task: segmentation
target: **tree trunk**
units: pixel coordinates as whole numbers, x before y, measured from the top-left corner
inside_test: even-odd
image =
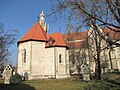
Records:
[[[98,36],[97,38],[97,32],[95,31],[95,38],[96,50],[97,55],[96,53],[97,56],[96,57],[97,62],[96,60],[97,64],[97,79],[100,80],[101,80],[101,72],[100,59],[100,50],[101,40]],[[98,28],[96,28],[95,26],[95,30]],[[98,39],[99,39],[99,40],[98,41]]]
[[[100,80],[101,80],[101,72],[100,59],[100,54],[98,49],[97,54],[97,64],[98,68],[97,79]]]
[[[111,55],[111,50],[109,50],[108,54],[110,62],[111,70],[113,70],[112,62]]]

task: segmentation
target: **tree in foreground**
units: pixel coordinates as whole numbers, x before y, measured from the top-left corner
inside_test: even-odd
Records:
[[[3,65],[8,62],[9,58],[10,54],[11,56],[11,50],[10,52],[9,48],[13,43],[15,43],[17,34],[17,31],[15,30],[10,30],[6,31],[4,28],[4,26],[1,22],[0,24],[0,65]]]
[[[104,28],[106,27],[110,29],[111,31],[120,32],[120,1],[118,0],[55,0],[53,4],[52,13],[49,15],[53,14],[57,15],[60,14],[65,15],[68,21],[67,26],[67,31],[69,34],[71,30],[78,31],[82,28],[86,27],[87,28],[91,27],[92,25],[92,30],[93,28],[95,34],[97,34],[100,39],[102,39],[108,43],[108,47],[107,45],[106,48],[110,48],[112,45],[116,45],[118,48],[120,45],[117,41],[119,41],[120,39],[120,38],[117,40],[108,39],[110,38],[102,33],[101,33],[99,28]],[[100,54],[101,50],[100,45],[101,43],[97,41],[97,37],[95,37],[96,52],[97,52],[94,58],[97,63],[96,64],[98,70],[97,71],[98,75],[97,76],[98,79],[101,79],[101,75],[100,58]]]

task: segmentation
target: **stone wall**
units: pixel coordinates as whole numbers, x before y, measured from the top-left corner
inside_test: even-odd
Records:
[[[62,78],[69,77],[70,73],[69,75],[69,59],[68,50],[64,47],[56,47],[55,50],[56,58],[55,56],[56,60],[56,78]],[[60,57],[59,56],[61,53],[61,63],[60,61]]]
[[[64,78],[69,76],[69,59],[68,50],[64,47],[53,47],[45,48],[45,44],[46,42],[33,41],[29,41],[29,42],[20,43],[18,47],[18,73],[24,76],[24,73],[27,73],[28,75],[28,79],[32,79],[47,78]],[[26,51],[26,62],[23,62],[24,52],[24,48]],[[59,60],[59,56],[61,53],[61,64]]]
[[[31,46],[32,50],[32,52],[31,50],[32,54],[31,57],[32,55],[31,68],[31,75],[34,74],[40,75],[44,75],[44,73],[45,75],[44,70],[46,70],[45,65],[45,57],[44,57],[46,53],[45,48],[45,42],[32,41],[32,48]]]
[[[30,73],[30,64],[31,56],[30,58],[31,54],[31,41],[27,42],[21,43],[19,43],[18,48],[18,67],[17,72],[22,75],[23,75],[23,73],[27,71],[28,72]],[[26,51],[26,62],[24,62],[23,58],[24,59],[23,57],[25,56],[23,55],[24,53],[24,48]]]

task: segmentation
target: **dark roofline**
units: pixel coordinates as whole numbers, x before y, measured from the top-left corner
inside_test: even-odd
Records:
[[[45,40],[41,40],[29,39],[30,40],[18,41],[17,44],[18,47],[19,43],[22,43],[31,41],[44,42],[49,42]]]
[[[66,47],[66,49],[70,49],[69,48],[68,46],[62,46],[57,45],[53,46],[45,46],[45,48],[57,47]]]

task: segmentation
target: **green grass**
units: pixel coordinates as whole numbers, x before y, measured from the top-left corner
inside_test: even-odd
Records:
[[[24,83],[29,85],[33,87],[35,87],[36,90],[77,90],[81,88],[83,88],[83,87],[85,83],[86,82],[78,82],[72,81],[68,79],[57,79],[59,80],[52,79],[49,79],[45,80],[33,80],[24,82]]]
[[[6,85],[2,84],[2,81],[0,80],[1,85],[0,86],[0,90],[120,90],[120,75],[114,74],[106,74],[105,76],[108,78],[106,82],[106,80],[92,80],[89,82],[85,82],[81,80],[80,81],[77,77],[73,77],[65,79],[48,79],[32,80],[22,82],[22,84],[16,85]]]

